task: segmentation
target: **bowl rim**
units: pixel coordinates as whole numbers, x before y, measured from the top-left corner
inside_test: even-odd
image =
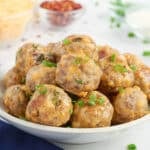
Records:
[[[126,128],[131,127],[147,120],[150,119],[150,114],[148,114],[144,116],[143,117],[133,121],[126,123],[109,127],[92,128],[72,128],[60,127],[56,127],[45,125],[35,123],[20,119],[20,118],[15,117],[11,115],[6,112],[1,107],[0,109],[0,117],[5,121],[9,123],[14,125],[14,124],[35,130],[35,129],[40,131],[47,132],[53,132],[69,134],[75,134],[94,133],[98,133],[111,132],[121,130]]]

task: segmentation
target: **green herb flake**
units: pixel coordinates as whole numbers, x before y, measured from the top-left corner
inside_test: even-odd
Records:
[[[113,62],[115,62],[116,56],[117,55],[113,54],[110,56],[110,61]]]
[[[96,103],[97,98],[95,94],[90,94],[88,104],[92,106],[97,104]]]
[[[72,42],[68,39],[65,39],[62,41],[64,45],[68,45]]]
[[[104,104],[105,100],[104,97],[102,97],[97,100],[100,105]]]
[[[117,14],[117,15],[121,17],[125,17],[125,10],[121,9],[117,9],[113,11]]]
[[[129,67],[131,68],[134,73],[137,69],[137,66],[135,65],[130,65]]]
[[[134,38],[136,36],[135,33],[131,32],[129,32],[128,35],[129,38]]]
[[[112,17],[110,17],[110,22],[113,23],[116,21],[115,17],[110,16]]]
[[[114,66],[114,69],[115,71],[120,73],[124,73],[128,71],[123,65],[117,64]]]
[[[119,24],[118,22],[116,25],[117,28],[120,28],[121,26],[120,22]]]
[[[57,64],[46,60],[43,60],[42,63],[44,66],[51,67],[57,67]]]
[[[77,103],[80,107],[83,107],[84,105],[84,101],[82,100],[78,100]]]
[[[75,82],[78,84],[83,84],[83,81],[80,79],[75,79]]]
[[[118,91],[119,91],[120,94],[124,92],[125,89],[123,87],[119,87]]]
[[[73,63],[73,64],[77,65],[81,64],[82,60],[83,61],[81,57],[76,57]]]
[[[150,39],[144,39],[143,42],[145,44],[149,44],[150,43]]]
[[[69,112],[71,115],[73,113],[73,109],[70,109]]]
[[[150,56],[150,51],[148,50],[143,52],[143,56]]]
[[[137,150],[137,146],[134,144],[130,144],[127,146],[127,150]]]
[[[47,88],[42,84],[36,86],[36,90],[41,94],[43,95],[47,93]]]

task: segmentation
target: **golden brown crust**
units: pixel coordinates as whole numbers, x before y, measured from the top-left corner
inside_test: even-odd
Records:
[[[48,67],[41,64],[42,65],[38,65],[31,68],[28,72],[26,76],[26,84],[32,92],[33,90],[34,92],[36,85],[43,84],[53,84],[57,83],[55,81],[56,68],[54,67]]]
[[[5,91],[5,93],[3,98],[3,102],[8,112],[9,113],[15,116],[19,117],[23,117],[25,116],[25,112],[27,104],[29,100],[29,95],[30,97],[29,91],[27,87],[23,85],[15,85],[10,87]]]
[[[102,73],[99,67],[92,59],[85,57],[76,56],[70,55],[64,55],[58,64],[56,71],[56,80],[57,84],[64,88],[66,91],[71,92],[71,93],[76,95],[81,96],[85,95],[88,91],[91,91],[97,89],[99,84]]]
[[[111,121],[113,114],[113,107],[109,101],[109,100],[106,96],[101,93],[97,91],[93,91],[89,93],[88,94],[87,96],[83,98],[83,97],[78,100],[74,107],[74,109],[72,117],[72,127],[77,128],[87,128],[102,127],[109,126],[111,125]],[[101,100],[102,98],[103,102],[101,103],[98,102],[100,101],[95,102],[95,105],[90,105],[89,103],[90,99],[89,98],[91,94],[96,96],[97,100]],[[84,105],[79,104],[79,101],[83,101]]]
[[[69,121],[73,107],[71,102],[71,98],[65,93],[63,89],[60,88],[53,85],[44,85],[44,86],[46,89],[47,90],[45,94],[42,94],[38,92],[40,91],[35,91],[27,107],[26,112],[26,118],[30,121],[42,124],[53,126],[61,126],[65,124]]]
[[[125,91],[123,91],[117,95],[113,102],[114,110],[114,114],[112,122],[114,124],[116,124],[128,122],[139,118],[147,114],[148,112],[148,101],[145,94],[141,90],[139,87],[135,86],[136,87],[130,87],[123,90]]]

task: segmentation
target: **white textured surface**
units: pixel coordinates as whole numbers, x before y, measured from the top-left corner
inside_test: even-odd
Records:
[[[58,31],[51,31],[46,25],[42,24],[38,25],[39,24],[34,24],[30,26],[25,34],[22,39],[12,44],[10,44],[4,48],[0,47],[0,75],[7,71],[7,69],[11,67],[14,63],[15,57],[15,53],[18,48],[23,42],[32,41],[36,41],[45,44],[51,41],[55,41],[59,40],[68,35],[74,33],[82,33],[91,35],[95,39],[98,44],[108,44],[118,49],[122,52],[131,52],[136,54],[140,57],[150,66],[150,58],[142,57],[142,50],[150,49],[150,45],[143,44],[140,39],[132,38],[134,39],[130,39],[126,36],[130,30],[125,25],[120,29],[111,29],[109,22],[109,12],[107,11],[107,7],[106,0],[99,0],[99,6],[94,6],[94,0],[81,0],[86,4],[87,8],[86,14],[73,26],[67,29],[68,28]],[[134,128],[132,132],[128,132],[114,139],[107,141],[99,143],[88,144],[84,145],[70,145],[58,144],[68,150],[106,150],[126,150],[126,146],[130,143],[134,143],[138,146],[138,150],[150,150],[150,141],[149,143],[150,135],[150,120],[147,123],[140,126]],[[143,0],[138,0],[139,2],[143,2]],[[41,37],[38,36],[40,33]]]

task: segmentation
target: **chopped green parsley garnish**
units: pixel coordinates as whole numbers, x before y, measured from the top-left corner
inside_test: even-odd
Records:
[[[70,108],[69,113],[72,114],[73,112],[72,108],[71,110]]]
[[[117,55],[113,54],[110,56],[110,61],[113,62],[115,62],[116,56]]]
[[[81,57],[76,57],[74,61],[74,64],[77,65],[81,64],[83,60],[82,59]]]
[[[132,38],[136,36],[135,33],[131,32],[129,32],[128,35],[129,38]]]
[[[75,82],[79,84],[83,84],[83,81],[80,79],[75,79]]]
[[[119,87],[118,91],[119,91],[120,94],[124,92],[125,89],[123,87]]]
[[[42,63],[44,66],[51,67],[57,67],[57,64],[46,60],[43,60]]]
[[[42,84],[38,85],[34,88],[39,92],[39,93],[43,95],[47,93],[47,88]]]
[[[113,11],[119,16],[124,17],[126,16],[124,15],[126,15],[124,10],[122,9],[117,9]]]
[[[137,148],[135,144],[130,144],[127,146],[127,150],[137,150]]]
[[[91,99],[88,101],[88,104],[92,106],[96,105],[96,101],[95,101]]]
[[[65,39],[62,41],[64,45],[68,45],[72,42],[68,39]]]
[[[120,73],[124,73],[128,71],[123,65],[117,64],[114,66],[114,69],[115,71]]]
[[[149,44],[150,43],[150,39],[144,39],[143,42],[145,44]]]
[[[103,97],[102,97],[97,100],[100,105],[102,105],[105,101]]]
[[[134,73],[137,69],[137,66],[135,65],[130,65],[129,67],[131,68]]]
[[[145,51],[143,52],[143,56],[150,56],[150,50]]]
[[[84,101],[82,100],[78,100],[77,103],[80,107],[83,107],[84,105]]]
[[[97,98],[97,96],[95,94],[91,94],[89,97],[89,99],[88,104],[92,106],[96,105],[96,103],[99,103],[100,105],[104,103],[104,101],[105,101],[103,97],[99,98]]]

